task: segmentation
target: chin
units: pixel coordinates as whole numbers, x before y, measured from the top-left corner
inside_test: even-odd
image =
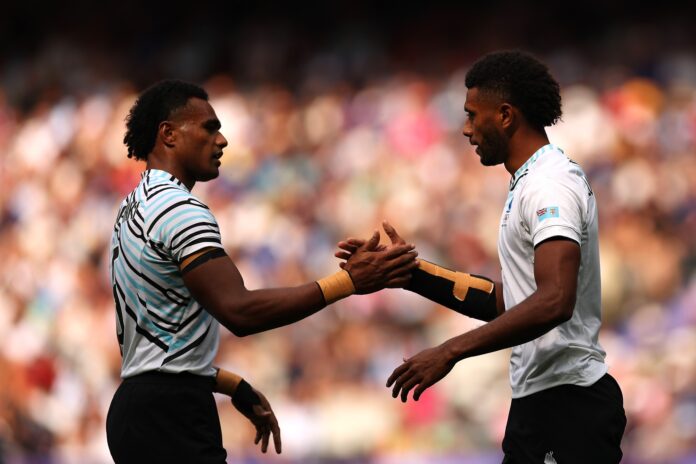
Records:
[[[198,176],[197,180],[201,182],[204,182],[212,180],[218,177],[219,177],[219,170],[216,169],[215,171],[207,172]]]
[[[491,158],[486,158],[482,157],[481,156],[480,161],[483,166],[495,166],[500,164],[504,161]]]

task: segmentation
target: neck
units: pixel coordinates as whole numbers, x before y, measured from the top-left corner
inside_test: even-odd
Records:
[[[513,176],[521,166],[540,148],[550,143],[547,136],[543,129],[541,132],[527,128],[518,130],[510,140],[510,151],[508,159],[504,163],[506,170]]]
[[[191,191],[195,184],[195,180],[189,178],[178,164],[171,162],[169,158],[160,156],[153,152],[148,155],[146,166],[146,169],[156,169],[165,171],[171,174],[184,184],[189,191]]]

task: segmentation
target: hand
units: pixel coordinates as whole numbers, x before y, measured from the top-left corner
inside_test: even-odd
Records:
[[[336,244],[342,251],[336,251],[335,256],[340,259],[348,260],[357,249],[366,243],[366,239],[353,238],[349,238]],[[383,221],[382,225],[384,229],[391,241],[392,245],[405,245],[406,243],[398,234],[394,228],[389,222]],[[387,245],[378,244],[375,251],[383,251],[387,249]],[[340,263],[341,267],[343,268],[344,263]]]
[[[417,255],[412,244],[401,244],[384,247],[379,246],[380,233],[376,230],[371,238],[354,249],[345,263],[341,263],[341,268],[347,271],[350,275],[357,293],[362,294],[371,293],[386,288],[395,288],[407,285],[411,277],[411,271],[418,266]]]
[[[409,392],[412,388],[416,387],[413,394],[413,400],[418,401],[422,393],[428,388],[446,376],[454,367],[454,363],[450,361],[441,345],[433,348],[427,349],[408,359],[404,359],[404,363],[395,369],[387,381],[386,387],[390,387],[393,383],[394,385],[391,397],[396,398],[400,392],[402,402],[406,403]]]
[[[401,238],[392,225],[385,221],[381,224],[391,240],[391,246],[379,245],[379,231],[375,232],[369,240],[350,238],[338,243],[338,247],[342,250],[335,253],[335,257],[348,260],[338,264],[350,274],[357,293],[369,293],[386,288],[401,288],[407,286],[411,279],[411,271],[418,266],[418,262],[415,258],[418,254],[414,249],[414,245],[409,245]],[[363,270],[367,275],[367,281],[363,281]],[[372,259],[372,263],[366,262],[364,256]],[[364,252],[373,252],[372,255],[364,255]],[[376,268],[383,265],[382,271]],[[370,270],[370,263],[374,269]],[[373,272],[378,272],[377,276]]]
[[[272,434],[275,449],[277,454],[281,453],[282,448],[280,430],[278,422],[269,402],[263,394],[252,387],[250,387],[253,393],[258,396],[258,403],[250,405],[248,401],[233,396],[232,403],[238,411],[239,411],[252,422],[256,429],[256,436],[254,440],[254,444],[261,442],[261,451],[266,454],[268,448],[270,435]]]

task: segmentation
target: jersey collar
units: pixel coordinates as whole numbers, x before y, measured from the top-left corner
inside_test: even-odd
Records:
[[[560,148],[553,144],[547,144],[538,149],[515,173],[512,177],[510,181],[510,190],[513,190],[518,180],[525,175],[526,175],[529,169],[539,158],[542,154],[552,150],[557,150],[563,152]]]
[[[179,180],[173,175],[165,171],[157,169],[147,169],[141,173],[141,179],[155,180],[168,182],[173,184],[185,191],[190,193],[187,187]]]

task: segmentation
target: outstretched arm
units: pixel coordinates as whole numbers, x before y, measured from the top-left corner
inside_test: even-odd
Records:
[[[466,316],[485,321],[493,320],[505,311],[502,290],[502,282],[495,282],[485,277],[471,274],[453,271],[421,259],[419,266],[413,270],[410,281],[402,288],[416,293]],[[364,244],[365,240],[351,238],[338,243],[340,250],[334,256],[347,260],[358,248]],[[383,228],[391,240],[393,246],[403,245],[405,242],[389,222],[383,221]]]
[[[410,271],[418,265],[412,245],[403,245],[385,250],[376,250],[380,235],[376,231],[374,236],[358,250],[340,272],[328,278],[294,287],[254,290],[246,289],[241,274],[230,258],[219,249],[202,252],[200,256],[181,265],[184,282],[194,298],[221,323],[236,335],[243,336],[268,330],[290,324],[317,312],[328,304],[352,293],[370,293],[386,287],[404,285],[410,276]],[[208,260],[209,253],[215,255]]]
[[[413,398],[417,401],[423,391],[444,377],[459,360],[522,344],[535,339],[572,317],[576,299],[577,279],[580,262],[580,247],[575,241],[565,239],[543,241],[535,250],[534,270],[537,290],[526,299],[487,324],[451,339],[436,347],[425,350],[409,359],[394,370],[387,383],[388,388],[393,384],[392,396],[397,397],[400,393],[402,401],[406,401],[409,391],[415,387]]]

